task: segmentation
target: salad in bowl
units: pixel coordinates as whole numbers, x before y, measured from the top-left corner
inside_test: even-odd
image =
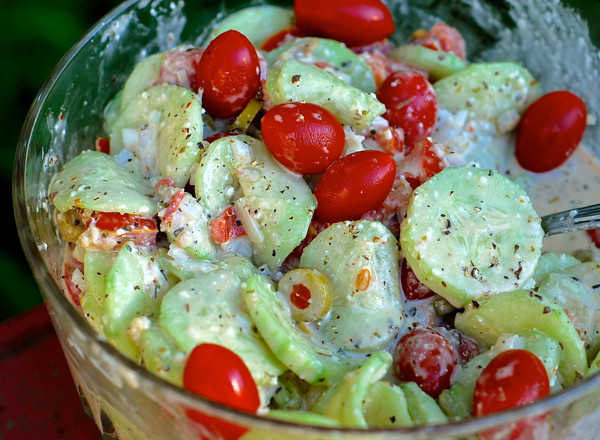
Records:
[[[207,8],[204,26],[193,26],[194,16],[183,3],[126,3],[73,52],[73,61],[91,51],[93,62],[78,71],[66,61],[26,124],[24,146],[31,149],[24,167],[16,170],[17,213],[38,225],[22,237],[44,290],[54,321],[84,403],[103,431],[119,438],[469,438],[581,438],[598,405],[595,372],[600,364],[598,297],[600,293],[600,234],[596,230],[545,237],[540,215],[595,203],[600,185],[600,162],[586,144],[597,135],[592,88],[568,81],[580,74],[567,65],[549,73],[539,64],[540,56],[523,57],[523,37],[532,37],[533,52],[549,33],[569,44],[571,38],[592,54],[598,50],[572,27],[585,23],[558,3],[538,5],[540,15],[557,12],[561,18],[552,31],[540,28],[538,13],[516,18],[531,3],[510,1],[506,10],[478,2],[460,13],[434,5],[424,8],[409,2],[297,0],[288,4],[231,5],[218,13]],[[88,91],[77,86],[80,75],[98,86]],[[598,58],[582,56],[597,73]]]

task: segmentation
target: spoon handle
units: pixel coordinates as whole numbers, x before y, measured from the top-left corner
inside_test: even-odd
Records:
[[[600,228],[600,203],[588,206],[559,212],[547,215],[541,217],[541,224],[546,236],[554,235],[567,232]]]

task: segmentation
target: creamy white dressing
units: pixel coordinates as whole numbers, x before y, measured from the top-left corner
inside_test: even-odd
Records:
[[[514,152],[514,131],[507,133],[495,133],[495,126],[487,121],[474,121],[469,119],[465,113],[460,111],[453,114],[441,108],[439,122],[433,137],[436,141],[445,142],[467,161],[476,163],[485,168],[493,168],[512,179],[526,190],[538,215],[543,216],[549,214],[593,204],[600,203],[600,160],[583,145],[579,146],[565,163],[553,170],[543,173],[530,172],[521,167],[517,161]],[[584,255],[595,260],[600,259],[600,251],[584,231],[551,236],[544,239],[544,252],[554,252]]]

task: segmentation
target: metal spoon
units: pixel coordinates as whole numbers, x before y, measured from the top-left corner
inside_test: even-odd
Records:
[[[583,207],[577,208],[546,215],[541,217],[541,224],[546,236],[556,235],[561,233],[600,228],[600,204],[596,204]]]

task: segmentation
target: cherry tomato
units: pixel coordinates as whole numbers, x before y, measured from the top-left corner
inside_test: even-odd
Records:
[[[453,53],[463,60],[466,60],[466,43],[460,32],[455,28],[448,25],[442,22],[435,23],[430,30],[416,37],[412,42],[434,50]]]
[[[109,139],[101,137],[98,137],[95,142],[95,147],[96,151],[101,152],[106,154],[110,154],[110,143]]]
[[[204,139],[206,142],[211,143],[221,138],[230,136],[234,136],[238,134],[239,133],[231,132],[220,132],[209,136]]]
[[[536,355],[526,350],[518,349],[503,351],[494,358],[482,372],[476,383],[473,398],[473,412],[475,416],[479,416],[497,412],[528,404],[549,394],[550,389],[548,376],[544,365]]]
[[[405,133],[405,145],[411,147],[433,133],[437,121],[438,107],[437,97],[431,83],[423,76],[414,72],[398,71],[389,75],[377,91],[377,97],[386,107],[385,118],[393,125],[402,128]]]
[[[357,219],[363,214],[378,207],[386,198],[390,192],[394,183],[396,168],[396,164],[390,155],[376,150],[364,150],[344,156],[335,161],[325,172],[317,184],[314,193],[318,203],[315,213],[316,218],[323,222],[333,222]]]
[[[450,387],[452,377],[457,367],[458,362],[454,351],[448,339],[434,329],[415,329],[401,338],[394,351],[394,372],[397,378],[402,381],[414,381],[426,393],[432,396],[437,396],[445,389]]]
[[[591,238],[594,244],[597,248],[600,248],[600,229],[593,229],[591,230],[587,230],[586,232],[590,238]]]
[[[401,267],[401,284],[403,292],[407,300],[412,301],[426,299],[436,294],[434,292],[418,280],[412,269],[410,267],[405,259],[403,259]]]
[[[260,399],[257,387],[247,367],[239,356],[225,347],[215,344],[205,343],[195,347],[190,354],[185,366],[183,376],[183,385],[185,389],[215,402],[246,412],[255,413],[260,405]],[[189,416],[203,425],[217,437],[229,440],[237,439],[247,432],[245,428],[196,411],[188,411]]]
[[[285,28],[279,32],[273,35],[266,40],[261,44],[260,48],[265,51],[270,51],[275,49],[286,42],[288,37],[304,37],[305,35],[297,26],[292,25]]]
[[[458,343],[456,346],[456,350],[460,364],[463,365],[473,358],[481,353],[480,347],[476,341],[459,332],[455,330],[458,335]]]
[[[233,238],[240,236],[245,235],[245,231],[238,217],[234,207],[230,206],[219,215],[211,220],[209,226],[211,239],[217,243],[225,243]]]
[[[260,86],[260,67],[259,60],[256,50],[247,37],[235,30],[228,30],[218,36],[209,43],[198,63],[197,72],[197,84],[202,90],[202,103],[207,112],[216,118],[231,118],[243,110],[251,99],[257,94]]]
[[[80,285],[74,282],[73,277],[74,271],[79,270],[83,274],[84,270],[83,263],[71,258],[69,262],[65,263],[63,268],[63,276],[67,290],[72,301],[75,306],[80,307],[81,305],[81,299],[83,295]]]
[[[152,218],[139,216],[132,214],[123,214],[116,212],[98,212],[94,220],[89,223],[88,227],[94,226],[108,234],[119,237],[119,244],[127,240],[133,241],[136,245],[143,246],[151,246],[156,244],[156,236],[158,232],[158,227],[156,221]]]
[[[581,141],[586,127],[587,111],[584,102],[576,95],[568,91],[556,91],[544,95],[527,108],[522,117],[517,128],[516,147],[515,154],[520,165],[527,170],[540,173],[554,169],[566,161]]]
[[[386,5],[379,0],[329,0],[325,2],[318,0],[294,0],[294,10],[297,26],[307,35],[322,37],[338,40],[350,47],[367,45],[383,39],[393,33],[395,28],[392,16]]]
[[[321,174],[335,160],[340,157],[344,149],[345,137],[343,126],[331,112],[320,106],[310,103],[293,102],[278,105],[269,110],[262,119],[261,124],[262,134],[265,144],[276,160],[289,169],[301,174]]]

